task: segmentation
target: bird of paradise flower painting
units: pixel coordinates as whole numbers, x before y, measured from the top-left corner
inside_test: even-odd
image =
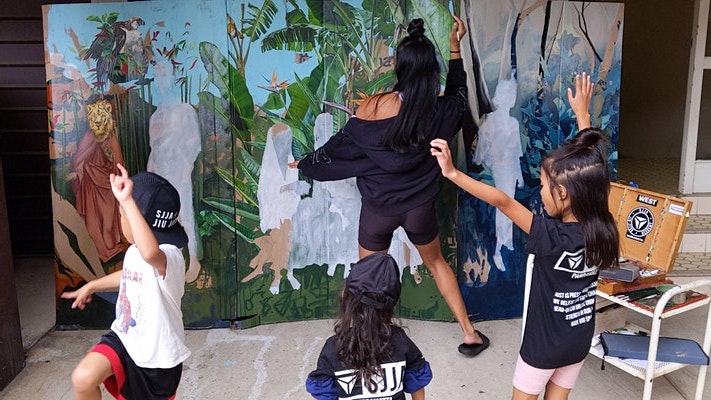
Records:
[[[107,183],[118,161],[134,173],[146,170],[164,175],[177,187],[181,200],[181,221],[190,239],[185,249],[186,287],[183,310],[186,327],[249,327],[257,324],[332,317],[342,284],[357,256],[357,230],[361,199],[353,179],[334,182],[313,182],[287,166],[324,143],[340,129],[365,97],[391,90],[394,81],[394,50],[411,18],[423,18],[445,68],[452,9],[466,19],[470,36],[463,49],[469,80],[471,117],[457,143],[461,169],[506,191],[534,209],[541,209],[536,194],[540,156],[573,135],[576,126],[563,95],[575,71],[587,71],[597,80],[593,119],[616,142],[621,40],[622,6],[610,3],[532,1],[436,0],[372,1],[344,0],[234,1],[200,0],[190,7],[176,7],[174,1],[56,5],[44,6],[46,65],[57,293],[120,269],[127,241],[121,234],[117,207]],[[492,211],[444,182],[437,203],[443,253],[456,272],[472,319],[520,317],[524,236]],[[453,318],[421,259],[403,231],[397,230],[390,248],[402,271],[403,295],[396,312],[402,317],[439,320]],[[59,298],[57,322],[61,328],[106,326],[113,317],[115,300],[109,292],[93,301],[90,312],[76,312]]]

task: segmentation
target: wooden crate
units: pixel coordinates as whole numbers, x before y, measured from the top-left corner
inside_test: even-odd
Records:
[[[612,182],[609,200],[610,210],[617,223],[620,240],[620,255],[640,268],[641,276],[632,282],[625,282],[603,279],[598,284],[598,289],[609,294],[613,294],[657,284],[666,280],[666,274],[672,271],[692,205],[692,201]],[[657,271],[655,275],[647,276],[647,272]]]

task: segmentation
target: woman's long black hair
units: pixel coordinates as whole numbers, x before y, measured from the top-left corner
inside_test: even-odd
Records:
[[[567,190],[571,205],[571,210],[582,229],[585,240],[585,252],[587,264],[592,267],[606,268],[618,266],[619,256],[619,235],[615,221],[609,210],[610,173],[607,162],[607,141],[603,132],[596,128],[588,128],[581,131],[570,141],[553,151],[543,160],[542,168],[549,177],[551,193],[556,197],[553,192],[559,184]]]
[[[358,382],[363,381],[368,389],[374,393],[378,387],[378,382],[374,377],[383,375],[380,364],[392,354],[392,342],[391,344],[393,308],[377,309],[361,302],[347,290],[343,290],[340,305],[340,316],[335,325],[337,356],[343,365],[356,371],[356,378]],[[384,302],[384,295],[365,294],[377,301]]]
[[[405,153],[413,149],[419,149],[425,142],[431,125],[440,88],[440,68],[433,43],[425,36],[424,21],[418,18],[411,21],[408,26],[408,35],[399,44],[396,50],[395,72],[397,80],[393,90],[400,93],[402,97],[402,104],[399,112],[390,130],[384,137],[384,144],[399,153]]]

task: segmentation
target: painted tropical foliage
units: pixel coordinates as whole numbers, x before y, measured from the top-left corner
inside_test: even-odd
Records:
[[[471,7],[466,8],[472,45],[480,56],[480,75],[485,84],[486,96],[491,93],[491,112],[481,112],[483,102],[473,103],[479,106],[479,135],[474,147],[468,149],[466,167],[472,177],[496,186],[532,209],[541,212],[539,169],[541,159],[550,151],[573,137],[577,131],[573,113],[568,104],[566,90],[571,87],[574,76],[584,72],[591,75],[595,88],[591,113],[593,126],[601,127],[610,137],[610,164],[616,177],[623,14],[623,4],[607,3],[514,0],[503,2],[471,1]],[[489,318],[506,318],[521,310],[527,254],[524,250],[526,235],[493,208],[464,193],[458,197],[458,260],[463,278],[461,288],[468,309],[484,308],[481,314]]]
[[[180,215],[191,242],[184,250],[188,282],[182,304],[186,327],[252,326],[256,324],[331,317],[345,277],[358,256],[356,239],[359,197],[352,180],[330,183],[312,182],[286,166],[287,161],[298,160],[336,133],[366,96],[389,90],[394,83],[393,52],[411,18],[421,17],[440,54],[447,56],[451,9],[466,16],[472,33],[465,58],[470,75],[473,118],[480,129],[496,109],[497,89],[504,80],[516,79],[510,115],[521,128],[514,132],[521,155],[513,160],[523,178],[515,188],[516,197],[536,209],[537,169],[540,156],[570,136],[575,128],[564,96],[572,71],[591,71],[599,84],[593,118],[616,139],[621,41],[614,29],[618,5],[542,1],[527,9],[517,2],[422,0],[373,0],[195,1],[191,7],[176,7],[170,0],[140,2],[45,6],[48,96],[58,294],[120,268],[127,242],[116,225],[116,207],[106,182],[117,161],[126,165],[131,173],[148,169],[166,176],[179,190],[183,204]],[[438,204],[443,252],[451,265],[457,269],[470,313],[476,320],[520,316],[524,236],[513,229],[511,245],[499,253],[494,212],[444,183]],[[402,268],[403,292],[397,314],[411,318],[448,320],[452,318],[432,279],[406,237],[396,234],[391,250]],[[113,319],[113,297],[106,293],[83,312],[71,310],[68,303],[58,298],[58,324],[66,328],[105,326]],[[479,129],[478,141],[471,136],[459,141],[463,169],[490,183],[509,167],[475,157],[487,131]],[[600,42],[605,37],[619,40],[608,46]],[[108,110],[111,118],[98,118]]]

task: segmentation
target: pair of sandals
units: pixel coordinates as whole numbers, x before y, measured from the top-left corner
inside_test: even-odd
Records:
[[[483,343],[479,344],[469,344],[463,343],[459,345],[458,350],[460,353],[468,357],[472,357],[476,356],[489,347],[490,341],[488,337],[487,337],[479,331],[475,330],[477,334],[481,337]]]

